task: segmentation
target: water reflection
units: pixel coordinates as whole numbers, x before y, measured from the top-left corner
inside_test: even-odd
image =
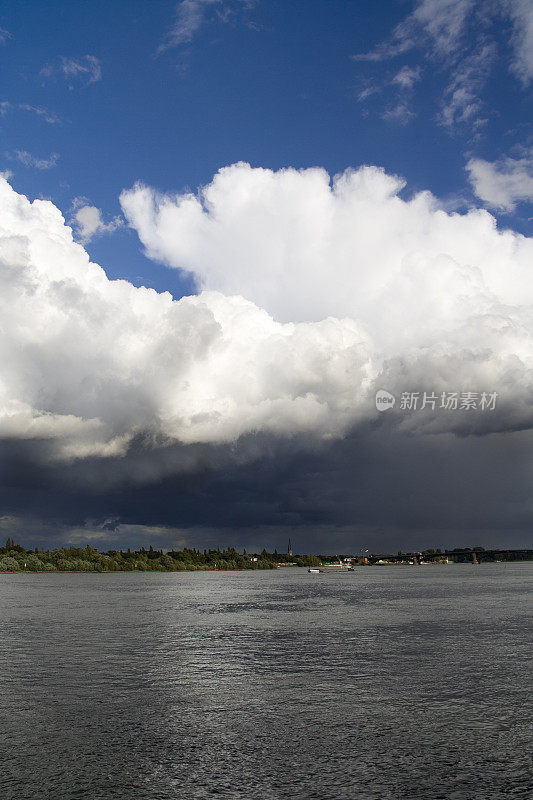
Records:
[[[12,800],[84,798],[181,798],[199,800],[215,795],[250,800],[380,798],[494,798],[527,791],[529,784],[526,761],[529,633],[527,623],[532,564],[511,565],[362,569],[354,573],[311,576],[300,570],[252,573],[213,573],[1,576],[0,661],[3,767],[0,777],[2,797]]]

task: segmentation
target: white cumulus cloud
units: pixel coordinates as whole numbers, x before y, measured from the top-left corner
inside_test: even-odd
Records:
[[[78,238],[81,243],[86,244],[94,238],[107,233],[111,233],[124,226],[124,220],[117,216],[107,222],[104,221],[101,210],[94,206],[86,203],[81,200],[81,202],[74,201],[74,212],[71,221]]]
[[[531,277],[533,242],[510,231],[498,231],[494,218],[484,210],[474,209],[465,214],[447,213],[429,192],[422,192],[409,199],[402,198],[405,181],[371,165],[330,177],[324,169],[283,169],[277,172],[240,163],[221,169],[198,194],[162,194],[142,184],[122,193],[121,204],[127,220],[136,230],[150,258],[193,273],[200,287],[230,294],[241,294],[283,321],[318,320],[331,315],[361,320],[377,334],[389,326],[389,315],[383,312],[383,301],[394,282],[423,263],[428,271],[443,260],[454,265],[460,283],[450,282],[446,294],[423,323],[429,328],[449,320],[450,305],[465,291],[463,281],[477,282],[480,291],[490,292],[501,302],[512,304],[533,303],[533,281]],[[393,339],[416,340],[421,334],[410,323],[414,303],[405,302],[394,310],[405,322],[395,330]],[[428,302],[428,296],[411,300]]]
[[[474,193],[488,205],[506,211],[514,211],[518,202],[533,201],[533,153],[529,153],[520,158],[506,157],[494,162],[478,158],[471,158],[467,163],[466,167]]]
[[[0,180],[0,352],[3,368],[0,386],[0,436],[44,442],[61,459],[126,455],[135,440],[163,453],[167,444],[229,443],[254,432],[311,442],[341,436],[356,425],[391,424],[409,432],[473,434],[533,427],[533,312],[532,241],[512,232],[500,232],[486,210],[450,215],[426,192],[406,201],[400,195],[404,182],[373,166],[346,172],[333,180],[321,169],[269,171],[240,164],[221,170],[199,195],[161,195],[141,185],[122,195],[123,212],[138,232],[150,256],[194,273],[202,292],[176,301],[168,294],[109,279],[74,239],[59,210],[49,201],[29,201]],[[498,391],[501,400],[495,413],[378,414],[373,400],[377,387],[393,391]]]
[[[0,386],[0,436],[56,441],[59,457],[123,454],[136,434],[147,435],[157,442],[227,442],[257,430],[288,436],[306,432],[320,437],[340,434],[357,416],[359,403],[371,371],[365,335],[353,320],[328,319],[315,323],[281,324],[246,299],[209,292],[175,301],[169,294],[133,286],[125,281],[109,281],[101,268],[91,262],[82,247],[75,242],[58,209],[50,201],[28,201],[2,180],[0,184],[1,337],[2,375]]]
[[[141,184],[121,196],[124,214],[138,233],[148,256],[192,273],[200,289],[242,295],[281,321],[317,321],[329,317],[353,319],[367,333],[373,373],[380,384],[394,391],[435,389],[502,388],[508,404],[496,424],[511,427],[531,425],[530,395],[532,374],[533,241],[511,231],[499,231],[491,214],[476,208],[465,214],[448,213],[428,191],[408,199],[403,199],[404,181],[373,166],[349,170],[331,180],[322,169],[270,171],[240,163],[223,169],[197,194],[163,195]],[[473,431],[481,420],[433,417],[427,422],[428,430]],[[412,424],[421,429],[421,416]]]

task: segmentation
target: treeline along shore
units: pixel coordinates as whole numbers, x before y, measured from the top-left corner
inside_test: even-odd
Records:
[[[156,550],[152,546],[135,551],[128,550],[109,550],[103,553],[88,545],[84,547],[65,547],[46,550],[37,548],[28,550],[8,538],[4,546],[0,548],[0,572],[114,572],[155,571],[164,572],[210,570],[254,570],[275,569],[281,567],[317,567],[329,562],[357,565],[466,563],[478,563],[533,560],[533,550],[486,550],[482,547],[448,550],[432,549],[410,553],[399,552],[395,555],[371,554],[366,551],[362,556],[346,555],[303,555],[281,554],[275,550],[271,553],[264,550],[260,553],[239,552],[233,548],[202,550],[190,548],[168,551]]]
[[[275,569],[281,565],[308,567],[321,564],[320,559],[315,556],[290,556],[264,550],[259,554],[240,553],[233,548],[202,550],[188,548],[163,552],[150,546],[148,550],[142,548],[136,551],[126,550],[110,550],[102,553],[88,545],[84,548],[74,547],[66,547],[49,550],[40,549],[28,550],[8,539],[4,547],[0,547],[0,572],[81,572],[156,571],[163,572],[209,570],[240,570]]]

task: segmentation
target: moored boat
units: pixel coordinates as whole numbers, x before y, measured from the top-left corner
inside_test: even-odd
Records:
[[[339,558],[339,563],[334,563],[324,564],[318,567],[312,567],[308,568],[308,572],[314,574],[330,572],[337,572],[354,571],[354,566],[350,563],[342,563]]]

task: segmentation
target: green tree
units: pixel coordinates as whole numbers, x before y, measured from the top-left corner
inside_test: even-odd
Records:
[[[18,560],[12,557],[8,556],[0,560],[0,571],[14,572],[20,570],[20,566]]]
[[[44,565],[41,559],[34,554],[28,554],[25,560],[26,561],[27,569],[31,571],[40,571],[43,569]]]

